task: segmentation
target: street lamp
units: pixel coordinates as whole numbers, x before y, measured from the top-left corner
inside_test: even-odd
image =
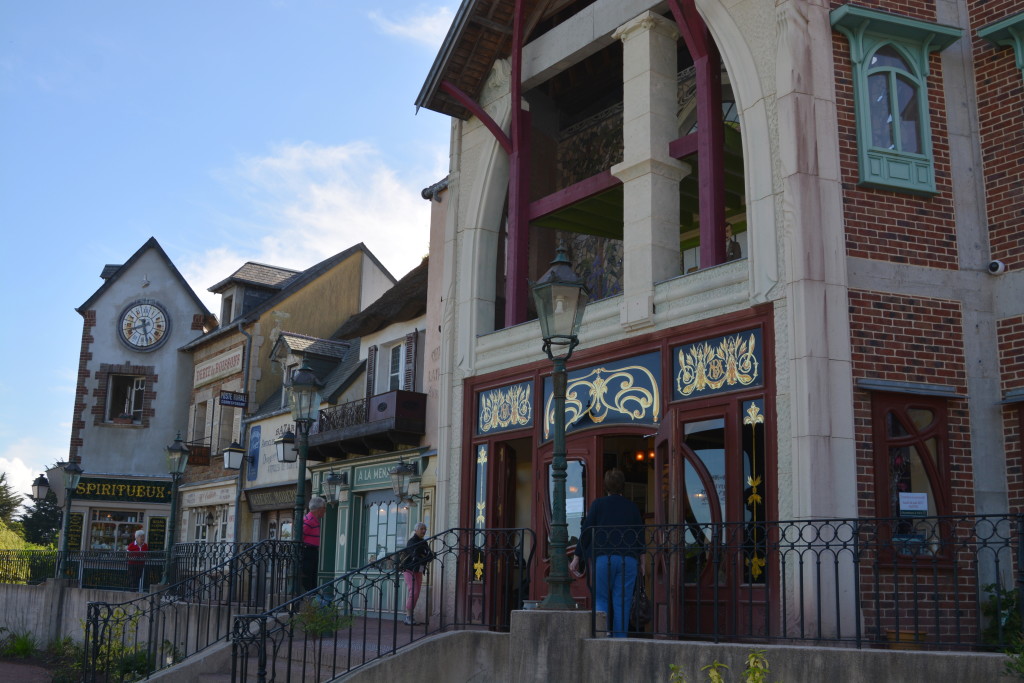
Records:
[[[40,474],[33,482],[31,487],[32,489],[31,497],[37,501],[41,501],[45,499],[49,493],[50,487],[48,480],[44,474]]]
[[[232,441],[230,445],[222,452],[224,460],[224,469],[239,470],[243,459],[246,453],[245,449],[236,441]]]
[[[81,467],[74,461],[69,461],[64,468],[64,483],[66,491],[65,500],[65,507],[63,523],[63,528],[61,540],[61,559],[66,560],[68,552],[70,525],[71,503],[73,493],[78,487],[83,471]],[[59,568],[56,576],[61,576]]]
[[[413,499],[409,491],[412,478],[418,474],[418,467],[416,463],[405,463],[404,458],[400,458],[400,462],[388,472],[391,479],[393,491],[400,501],[407,501],[411,503]]]
[[[170,583],[171,575],[172,554],[174,550],[177,513],[177,496],[179,482],[186,468],[189,456],[189,450],[183,443],[179,432],[172,444],[166,447],[166,451],[168,471],[172,480],[171,503],[170,518],[167,525],[167,541],[165,545],[165,559],[162,583],[166,585]]]
[[[538,607],[545,609],[575,609],[576,605],[571,595],[566,549],[568,544],[566,509],[566,486],[565,405],[567,381],[566,364],[578,342],[578,333],[589,294],[588,290],[572,269],[564,248],[560,246],[548,270],[532,288],[543,340],[543,350],[553,362],[552,391],[554,418],[552,471],[553,493],[551,518],[550,551],[551,570],[547,578],[549,593]]]
[[[292,411],[292,417],[298,432],[298,464],[292,533],[292,540],[301,542],[303,510],[305,503],[306,465],[308,454],[308,439],[310,428],[318,416],[321,399],[319,392],[321,384],[307,362],[303,360],[302,366],[292,372],[290,384],[287,388]],[[286,434],[277,440],[279,461],[287,451]],[[294,574],[294,593],[301,593],[300,572],[296,570]]]

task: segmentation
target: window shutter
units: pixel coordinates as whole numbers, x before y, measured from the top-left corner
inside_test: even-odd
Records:
[[[405,345],[404,373],[403,384],[403,388],[408,391],[415,391],[416,367],[416,363],[418,330],[415,330],[406,336]]]
[[[366,388],[365,397],[368,399],[375,394],[375,385],[377,361],[378,347],[375,345],[368,347],[367,353],[366,376]]]

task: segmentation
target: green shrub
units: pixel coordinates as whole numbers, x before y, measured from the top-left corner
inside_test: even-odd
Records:
[[[739,679],[740,683],[768,683],[769,666],[764,650],[754,650],[747,655],[746,666]],[[726,683],[725,672],[729,672],[729,667],[720,661],[716,660],[710,664],[701,667],[701,671],[707,672],[708,680],[712,683]],[[679,666],[673,664],[669,666],[671,671],[669,683],[687,683],[687,679]]]
[[[1021,639],[1022,627],[1018,599],[1018,592],[1014,589],[1008,590],[997,584],[988,584],[982,588],[988,595],[981,608],[983,615],[988,618],[988,622],[982,633],[983,642],[993,645],[1011,644]]]

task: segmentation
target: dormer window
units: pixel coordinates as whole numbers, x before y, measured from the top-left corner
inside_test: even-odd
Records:
[[[233,320],[233,308],[234,296],[222,296],[221,318],[221,322],[224,326]]]

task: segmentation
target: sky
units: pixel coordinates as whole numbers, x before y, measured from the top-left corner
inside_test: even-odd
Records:
[[[50,465],[67,459],[83,320],[75,310],[99,288],[104,264],[122,264],[151,237],[155,237],[207,307],[216,314],[220,303],[206,290],[249,260],[302,270],[361,241],[399,279],[427,253],[429,206],[419,192],[447,175],[450,119],[413,105],[455,12],[456,3],[398,0],[362,3],[345,0],[183,0],[156,2],[123,0],[0,0],[0,274],[4,295],[0,301],[0,355],[8,364],[0,376],[0,468],[17,493],[28,494],[32,480]]]

